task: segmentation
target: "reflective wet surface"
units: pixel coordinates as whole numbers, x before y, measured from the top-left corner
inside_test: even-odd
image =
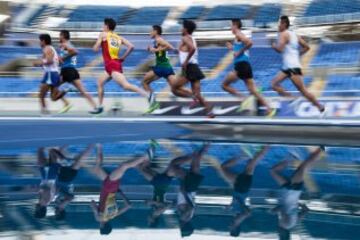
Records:
[[[252,143],[184,141],[158,139],[139,142],[122,142],[82,145],[68,145],[20,149],[0,149],[0,238],[5,239],[96,239],[103,237],[110,239],[180,239],[185,236],[191,239],[231,239],[235,237],[246,239],[360,239],[360,148],[298,145],[268,145]]]

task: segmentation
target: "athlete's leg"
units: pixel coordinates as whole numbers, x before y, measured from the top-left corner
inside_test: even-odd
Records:
[[[98,78],[97,85],[98,91],[99,105],[101,106],[103,105],[104,93],[104,86],[108,80],[109,80],[110,76],[107,72],[105,72]]]
[[[191,86],[193,94],[195,99],[198,100],[201,105],[204,106],[207,111],[210,111],[211,109],[210,105],[207,103],[201,94],[201,85],[200,80],[195,80],[197,81],[191,81]]]
[[[142,96],[146,98],[150,97],[149,96],[149,94],[144,90],[136,86],[129,83],[124,75],[125,74],[123,74],[119,72],[113,72],[112,75],[113,80],[116,82],[126,90],[139,93]]]
[[[280,187],[288,182],[288,179],[281,174],[281,171],[288,165],[288,161],[287,160],[283,160],[285,161],[282,161],[271,168],[270,173],[273,178],[278,184]]]
[[[39,94],[39,98],[41,106],[41,111],[47,111],[46,103],[45,99],[46,95],[50,88],[50,86],[46,84],[42,84],[40,85]]]
[[[91,96],[86,90],[86,89],[82,83],[80,79],[76,79],[78,80],[74,80],[72,83],[78,90],[83,97],[86,98],[86,99],[93,108],[96,108],[96,104],[92,97]]]
[[[222,86],[223,90],[228,92],[233,95],[240,98],[244,97],[243,95],[234,88],[230,86],[231,84],[235,83],[238,79],[238,77],[235,71],[231,71],[227,76],[222,84]]]
[[[284,81],[288,76],[288,75],[281,71],[281,72],[278,73],[272,81],[272,86],[273,90],[274,90],[279,93],[279,95],[286,97],[291,97],[292,95],[290,93],[286,92],[284,88],[280,86],[280,83]]]
[[[173,93],[178,96],[180,97],[191,98],[193,96],[192,92],[188,89],[184,87],[184,83],[182,86],[178,86],[177,88],[177,79],[175,75],[172,75],[168,76],[168,82],[171,88]],[[187,81],[185,78],[185,83],[186,85]],[[177,91],[176,92],[176,94],[175,94],[173,90]]]
[[[152,90],[150,86],[150,83],[160,78],[155,74],[153,70],[150,71],[146,73],[142,82],[143,87],[145,91],[149,93],[153,91]]]
[[[102,181],[104,181],[108,175],[102,167],[103,161],[103,150],[102,145],[98,144],[96,148],[97,152],[96,153],[96,163],[94,168],[90,168],[90,171],[95,175]]]
[[[172,92],[175,96],[187,98],[193,98],[193,93],[189,91],[183,90],[185,89],[184,87],[189,81],[188,79],[182,76],[180,76],[171,84],[171,88]]]
[[[271,109],[271,108],[264,98],[258,91],[254,80],[251,78],[252,79],[247,79],[244,81],[250,93],[255,96],[260,103],[262,105],[266,107],[269,112]]]
[[[245,170],[248,175],[253,175],[255,169],[257,164],[264,156],[268,150],[269,148],[269,146],[265,146],[260,150],[258,151],[254,157],[250,160],[248,162],[246,166],[246,170]]]
[[[235,157],[228,160],[221,164],[221,166],[220,170],[224,177],[232,184],[234,184],[236,180],[238,174],[232,171],[231,168],[233,166],[237,163],[238,159],[238,157]]]
[[[91,153],[93,149],[93,145],[88,145],[86,149],[84,150],[79,154],[75,156],[74,163],[72,166],[72,168],[77,170],[81,168],[83,164],[82,163],[85,158],[88,158]]]
[[[305,173],[310,166],[317,160],[318,160],[320,155],[322,151],[321,148],[318,148],[312,153],[310,155],[306,160],[302,162],[295,172],[291,178],[291,183],[300,183],[304,181],[304,177]]]
[[[319,103],[313,94],[310,93],[306,88],[302,78],[300,75],[292,75],[290,78],[297,89],[301,92],[303,96],[307,99],[314,105],[322,112],[324,110],[324,106]]]
[[[120,179],[128,169],[133,168],[137,166],[148,159],[148,155],[145,155],[129,161],[123,163],[117,168],[113,171],[111,173],[109,176],[110,180],[114,181]]]
[[[199,174],[200,172],[200,163],[203,156],[207,151],[209,147],[209,144],[205,144],[200,150],[194,152],[190,168],[191,172]]]

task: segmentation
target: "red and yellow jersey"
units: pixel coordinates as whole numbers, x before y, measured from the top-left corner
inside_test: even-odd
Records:
[[[116,193],[110,193],[105,196],[104,197],[100,203],[100,216],[101,220],[106,221],[108,221],[112,219],[117,216],[118,212],[118,207],[116,201]]]
[[[104,39],[101,44],[104,62],[109,62],[107,61],[116,60],[120,58],[118,56],[121,49],[122,42],[122,38],[115,33],[111,32],[109,32],[106,34],[106,38],[105,42]]]

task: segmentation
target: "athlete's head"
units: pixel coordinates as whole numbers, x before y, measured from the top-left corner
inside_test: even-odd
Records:
[[[61,30],[60,33],[59,37],[60,43],[66,42],[66,41],[70,40],[70,32],[67,30]]]
[[[184,35],[189,34],[191,35],[196,29],[196,25],[194,21],[188,20],[184,20],[183,25],[182,34]]]
[[[278,30],[281,32],[287,30],[289,28],[290,24],[290,22],[289,17],[284,15],[285,16],[281,16],[279,20]]]
[[[162,27],[158,25],[153,25],[152,27],[152,31],[150,33],[151,38],[153,38],[159,35],[162,35]]]
[[[112,231],[112,226],[110,222],[108,221],[109,222],[104,222],[100,224],[100,234],[103,235],[107,235],[111,233]]]
[[[105,18],[104,20],[104,24],[103,29],[105,32],[110,31],[114,31],[116,27],[116,21],[114,19],[110,18]]]
[[[51,36],[48,34],[41,34],[40,36],[39,34],[40,46],[43,47],[44,47],[48,45],[51,45]]]
[[[242,23],[241,19],[232,19],[231,22],[232,22],[231,29],[233,33],[237,30],[241,29],[242,27]]]

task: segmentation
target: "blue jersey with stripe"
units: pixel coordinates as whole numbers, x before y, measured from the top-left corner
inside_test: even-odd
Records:
[[[73,57],[66,58],[61,65],[61,68],[76,68],[77,62],[77,56],[71,56]],[[63,48],[60,49],[60,53],[61,59],[69,54],[68,51]],[[73,48],[73,45],[71,43],[67,43],[67,47],[72,48]]]
[[[240,62],[244,61],[249,62],[249,53],[247,49],[245,52],[244,52],[238,56],[234,58],[234,64]],[[238,52],[243,48],[246,46],[241,42],[237,41],[234,41],[233,46],[233,50],[234,52]]]

